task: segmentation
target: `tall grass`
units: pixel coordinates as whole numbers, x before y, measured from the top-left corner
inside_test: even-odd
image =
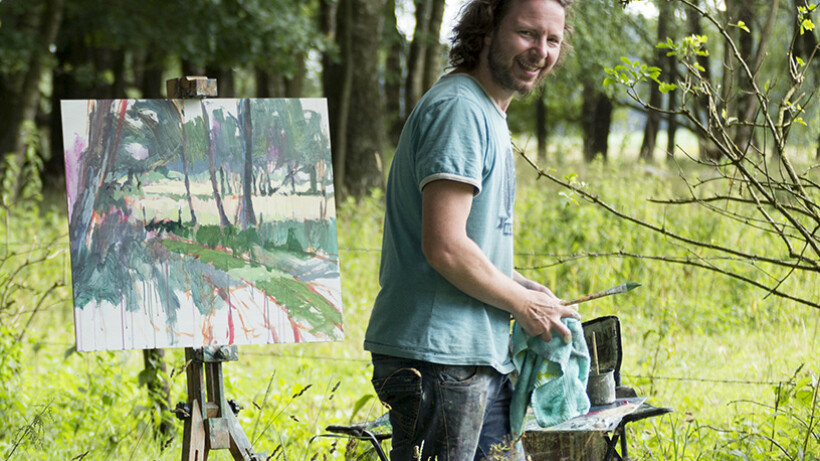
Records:
[[[776,299],[736,281],[699,270],[641,259],[598,255],[627,250],[659,255],[680,250],[673,243],[624,223],[535,176],[522,164],[519,169],[516,265],[522,273],[553,288],[557,295],[568,298],[628,281],[643,283],[639,290],[578,306],[585,319],[616,313],[622,320],[625,352],[622,379],[652,403],[673,408],[674,414],[629,425],[630,454],[636,459],[818,459],[817,357],[820,311]],[[0,307],[0,460],[58,459],[97,460],[179,460],[182,423],[177,421],[179,437],[165,447],[151,437],[151,424],[158,419],[138,381],[143,355],[138,351],[73,353],[73,320],[69,285],[55,287],[35,314],[34,308],[44,291],[67,276],[67,224],[59,190],[53,197],[36,209],[14,211],[0,234],[9,236],[9,246],[24,249],[54,241],[45,260],[25,269],[4,283],[27,285]],[[224,364],[226,394],[246,407],[238,416],[255,449],[284,460],[355,459],[365,446],[349,447],[346,440],[320,437],[326,425],[371,419],[384,411],[373,396],[368,358],[362,350],[364,330],[377,289],[384,196],[377,190],[370,197],[338,204],[338,229],[343,289],[345,341],[332,343],[241,347],[239,361]],[[566,161],[557,173],[587,184],[610,202],[648,218],[665,217],[670,226],[685,226],[695,232],[743,245],[769,245],[766,239],[694,210],[674,213],[648,204],[644,198],[674,193],[681,184],[662,168],[647,168],[624,161],[589,166]],[[173,402],[186,400],[183,351],[167,351]],[[788,288],[819,300],[820,279],[803,276],[790,279]],[[0,265],[1,274],[10,274],[25,258]],[[211,453],[210,460],[232,459],[226,451]]]

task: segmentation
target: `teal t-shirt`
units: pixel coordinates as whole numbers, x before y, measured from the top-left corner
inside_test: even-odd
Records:
[[[513,271],[513,210],[515,194],[515,171],[510,137],[505,114],[490,98],[476,80],[464,74],[451,74],[440,79],[419,102],[405,124],[389,174],[386,195],[386,210],[380,272],[381,289],[375,301],[363,346],[370,352],[451,365],[488,365],[503,373],[510,373],[514,368],[510,358],[510,314],[470,297],[452,285],[429,265],[421,249],[422,188],[431,181],[442,179],[462,182],[473,186],[475,193],[467,223],[467,234],[502,272],[511,276]]]

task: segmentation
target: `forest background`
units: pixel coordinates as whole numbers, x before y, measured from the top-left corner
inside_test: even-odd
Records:
[[[575,8],[573,51],[542,91],[512,105],[508,119],[520,154],[516,268],[567,298],[629,280],[645,284],[633,294],[590,303],[581,310],[585,318],[617,313],[625,328],[624,381],[656,404],[675,408],[671,415],[630,426],[631,454],[640,459],[819,459],[820,453],[817,358],[820,299],[820,167],[820,114],[816,101],[819,73],[815,2],[800,0],[581,0]],[[166,78],[201,74],[218,80],[220,97],[327,97],[329,105],[346,336],[343,343],[241,348],[240,361],[226,366],[226,391],[247,407],[238,415],[256,448],[278,459],[367,458],[366,449],[319,436],[325,425],[376,416],[382,411],[369,386],[369,363],[361,348],[363,331],[376,290],[385,174],[404,117],[444,69],[449,22],[460,3],[429,0],[202,1],[0,0],[0,139],[4,243],[0,279],[0,459],[178,459],[182,426],[168,410],[186,396],[181,350],[75,353],[74,348],[59,102],[66,99],[162,98]]]

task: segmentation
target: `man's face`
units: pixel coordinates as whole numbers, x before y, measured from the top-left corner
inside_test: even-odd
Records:
[[[489,39],[488,65],[494,82],[504,90],[525,95],[531,92],[554,66],[560,53],[565,21],[565,9],[555,0],[513,0],[513,5],[501,22],[498,28]]]

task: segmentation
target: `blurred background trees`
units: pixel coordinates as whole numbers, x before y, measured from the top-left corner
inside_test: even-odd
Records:
[[[0,4],[0,152],[11,154],[18,164],[26,162],[26,145],[37,139],[37,153],[49,178],[63,175],[59,104],[60,99],[164,97],[164,79],[182,75],[205,75],[218,79],[221,97],[327,97],[329,102],[337,194],[359,196],[383,184],[384,170],[404,119],[423,92],[446,70],[446,39],[461,2],[457,0],[315,0],[305,2],[244,0],[202,1],[3,0]],[[699,57],[704,77],[719,89],[726,110],[748,121],[761,113],[740,70],[731,61],[732,52],[715,27],[721,23],[760,81],[779,82],[777,63],[785,60],[792,32],[798,29],[798,8],[811,6],[804,0],[753,1],[679,0],[587,0],[576,3],[574,49],[563,68],[549,80],[543,91],[514,106],[510,111],[511,129],[537,144],[540,157],[545,160],[551,139],[556,162],[563,152],[555,147],[556,135],[580,138],[584,159],[608,158],[612,132],[643,132],[638,158],[645,161],[675,156],[676,135],[696,130],[674,114],[650,110],[601,85],[607,68],[618,64],[622,55],[659,68],[667,82],[675,81],[680,65],[655,44],[692,35],[713,35],[709,56]],[[795,53],[814,68],[805,77],[817,81],[816,30],[808,29],[794,43]],[[804,103],[806,126],[795,134],[797,142],[816,152],[819,138],[816,105]],[[649,105],[662,110],[673,106],[680,92],[662,93],[656,85],[640,89]],[[708,141],[700,138],[700,158],[718,156]],[[738,141],[753,135],[750,124],[732,128]],[[702,98],[689,101],[702,120],[707,118]],[[658,133],[666,133],[666,144],[657,146]],[[714,18],[715,24],[705,20],[698,9]]]
[[[508,121],[517,143],[534,156],[537,176],[548,176],[564,191],[545,200],[539,188],[538,201],[556,209],[581,197],[632,226],[632,240],[557,249],[556,263],[597,256],[655,260],[721,273],[742,284],[817,309],[816,293],[799,285],[815,286],[820,265],[820,113],[816,100],[820,79],[816,0],[578,0],[575,4],[573,50],[540,91],[510,106]],[[218,80],[220,97],[325,97],[328,103],[336,198],[360,199],[381,188],[404,120],[420,97],[446,69],[447,36],[462,0],[162,0],[0,0],[0,172],[3,209],[36,208],[41,190],[58,198],[64,194],[60,101],[66,99],[165,98],[165,79],[188,75],[205,75]],[[598,185],[542,166],[577,168],[581,161],[604,177],[622,178],[632,204],[621,207]],[[566,209],[554,216],[561,233],[579,228],[593,236],[609,234]],[[642,176],[679,178],[678,190],[640,191]],[[66,273],[58,282],[52,274],[27,323],[65,282]],[[738,231],[728,236],[688,217],[708,215]],[[640,237],[647,228],[668,245],[652,254]],[[20,342],[21,336],[2,333],[0,349]],[[28,227],[38,227],[34,212],[23,219]],[[9,279],[15,290],[36,291]],[[652,192],[659,195],[651,203],[639,201]],[[206,142],[191,132],[188,144]],[[6,249],[6,259],[26,254]]]

